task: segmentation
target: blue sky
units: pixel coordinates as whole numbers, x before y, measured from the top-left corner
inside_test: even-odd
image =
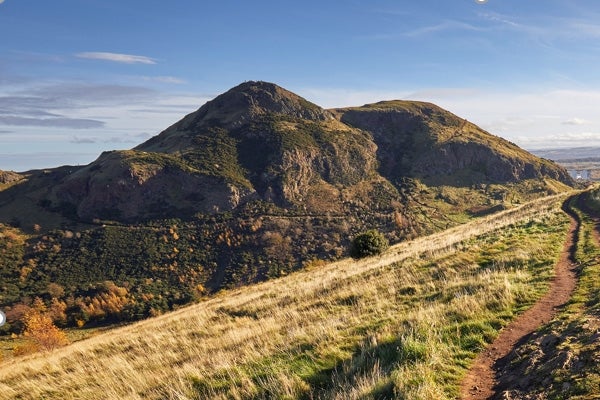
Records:
[[[20,171],[69,164],[89,164],[104,150],[131,148],[159,132],[219,94],[246,80],[266,80],[280,85],[324,107],[349,106],[390,99],[429,100],[527,149],[600,145],[600,2],[594,0],[453,0],[242,1],[224,0],[217,1],[93,0],[0,0],[0,169]]]

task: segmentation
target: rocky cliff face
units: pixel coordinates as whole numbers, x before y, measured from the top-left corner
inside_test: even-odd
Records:
[[[244,201],[253,198],[254,192],[246,187],[234,185],[219,177],[201,174],[167,158],[158,158],[143,152],[116,151],[103,153],[97,160],[88,166],[72,174],[52,190],[52,198],[55,204],[67,203],[73,206],[78,217],[85,220],[106,219],[126,222],[139,220],[160,219],[166,216],[176,216],[189,218],[198,213],[214,213],[231,210]]]
[[[471,123],[430,103],[398,101],[390,101],[367,105],[360,107],[335,110],[341,121],[349,125],[369,132],[378,146],[378,157],[381,162],[380,172],[388,179],[396,179],[402,175],[421,179],[434,184],[465,185],[479,183],[506,183],[529,179],[539,179],[547,177],[569,184],[573,183],[566,171],[555,164],[538,158],[523,150],[514,144],[488,133]]]

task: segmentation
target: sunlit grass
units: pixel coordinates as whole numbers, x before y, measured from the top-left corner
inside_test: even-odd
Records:
[[[579,235],[575,258],[578,265],[578,284],[569,302],[555,318],[541,329],[530,341],[517,350],[517,355],[508,367],[513,371],[520,371],[523,378],[529,382],[529,387],[524,388],[528,394],[534,397],[540,395],[550,399],[586,399],[597,398],[600,391],[600,345],[599,337],[600,327],[600,246],[597,236],[595,222],[579,209],[575,208],[582,223]],[[577,203],[573,201],[573,206],[578,207]]]
[[[111,331],[47,354],[8,360],[0,367],[0,396],[7,398],[98,398],[247,399],[254,398],[309,399],[313,398],[366,399],[370,398],[449,399],[457,395],[460,381],[472,359],[518,311],[532,304],[546,289],[568,228],[568,220],[558,207],[562,198],[557,197],[485,218],[470,224],[392,247],[385,255],[359,261],[345,260],[250,287],[224,293],[207,301],[163,316]]]

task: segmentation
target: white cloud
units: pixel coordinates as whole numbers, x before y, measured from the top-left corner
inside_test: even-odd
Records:
[[[76,57],[80,58],[89,59],[109,61],[121,63],[132,64],[156,64],[155,60],[151,58],[146,56],[123,54],[118,53],[102,52],[84,52],[76,54]]]
[[[418,91],[408,94],[407,98],[416,100],[431,101],[430,99],[437,98],[448,98],[469,96],[473,96],[482,94],[482,90],[478,89],[468,88],[430,88],[426,89],[422,89]]]
[[[579,118],[571,118],[561,123],[564,125],[584,125],[589,123],[589,122],[583,119]]]
[[[515,139],[524,146],[531,148],[554,148],[588,146],[596,146],[600,145],[600,132],[584,132],[580,133],[568,132],[567,133],[544,136],[545,137],[519,136]]]
[[[56,127],[76,129],[82,129],[101,128],[105,126],[105,122],[92,119],[78,118],[52,117],[54,118],[33,118],[14,116],[0,116],[0,125],[17,126],[27,126],[50,127]]]
[[[375,90],[371,91],[364,91],[348,89],[312,88],[299,88],[296,90],[292,89],[292,91],[312,102],[324,108],[338,108],[356,106],[386,100],[402,99],[407,97],[408,92],[398,91],[379,91]]]
[[[168,76],[157,76],[151,77],[147,76],[141,78],[146,81],[173,84],[182,84],[186,83],[186,81],[182,79],[176,77]]]
[[[98,141],[94,138],[90,138],[77,136],[73,136],[71,140],[70,139],[70,143],[79,144],[90,144],[95,143]]]
[[[575,17],[571,16],[566,16],[558,17],[554,16],[540,15],[526,19],[513,14],[512,16],[489,12],[487,13],[478,13],[479,17],[491,23],[490,29],[502,29],[520,33],[535,38],[542,39],[547,43],[552,40],[559,39],[579,40],[584,39],[596,39],[600,37],[600,24],[597,23],[597,14],[587,13],[584,15]]]
[[[521,25],[509,19],[511,18],[504,15],[503,15],[495,13],[480,13],[479,16],[484,19],[493,22],[497,22],[501,24],[509,26],[514,28],[518,28],[522,26]]]
[[[592,23],[582,21],[572,20],[574,21],[569,21],[568,25],[570,29],[581,34],[581,35],[592,38],[600,38],[600,24]]]
[[[67,164],[72,165],[85,165],[93,161],[98,157],[99,153],[67,152],[32,152],[26,153],[4,153],[0,154],[0,170],[26,171],[33,169],[40,169],[59,166]]]

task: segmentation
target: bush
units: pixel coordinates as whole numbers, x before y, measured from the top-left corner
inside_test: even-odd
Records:
[[[389,242],[382,233],[376,230],[370,230],[356,236],[352,242],[350,253],[351,257],[356,258],[361,258],[381,254],[389,247]]]

